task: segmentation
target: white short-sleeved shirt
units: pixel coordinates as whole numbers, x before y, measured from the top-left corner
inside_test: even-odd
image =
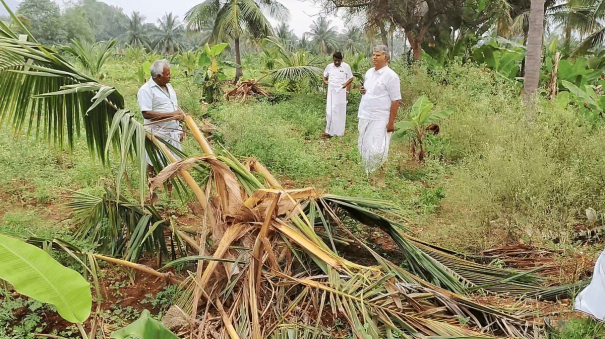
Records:
[[[332,88],[341,88],[347,81],[353,77],[353,75],[350,66],[343,61],[339,67],[335,67],[334,63],[329,64],[325,69],[323,75],[328,78],[328,86]]]
[[[178,102],[176,94],[170,83],[166,84],[167,92],[160,87],[153,79],[151,79],[139,89],[137,96],[139,105],[142,112],[151,111],[158,113],[171,113],[177,111],[178,107]],[[145,118],[145,125],[155,131],[161,131],[170,132],[181,129],[180,125],[177,121],[159,122],[154,122]]]
[[[400,84],[400,80],[397,74],[387,66],[386,66],[377,71],[373,67],[366,72],[364,83],[364,87],[367,93],[362,96],[359,108],[358,117],[363,119],[372,120],[388,120],[390,116],[390,111],[391,103],[401,99]]]

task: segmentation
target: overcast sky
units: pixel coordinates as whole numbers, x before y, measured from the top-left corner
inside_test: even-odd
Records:
[[[159,0],[99,0],[111,5],[117,6],[123,8],[125,14],[129,15],[134,11],[139,11],[142,15],[146,17],[146,21],[157,23],[157,19],[161,18],[166,12],[171,12],[176,15],[182,20],[186,12],[191,8],[204,0],[175,0],[171,1]],[[314,5],[309,1],[293,0],[278,0],[290,10],[291,18],[289,23],[296,35],[300,36],[305,32],[309,31],[309,27],[316,18],[318,13],[321,12],[322,8]],[[337,27],[339,32],[343,29],[344,25],[341,19],[333,16],[329,18],[332,22],[332,25]]]

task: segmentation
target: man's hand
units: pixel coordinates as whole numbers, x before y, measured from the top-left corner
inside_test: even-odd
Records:
[[[324,77],[323,82],[325,85],[328,85],[328,82]]]
[[[362,95],[366,94],[366,90],[364,86],[363,87],[363,83],[360,88],[360,92]]]
[[[387,132],[391,133],[389,132],[394,132],[395,130],[395,123],[393,122],[389,122],[386,127],[387,131]]]

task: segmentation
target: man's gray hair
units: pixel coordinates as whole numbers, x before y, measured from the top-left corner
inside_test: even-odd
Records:
[[[389,50],[388,46],[384,45],[376,45],[373,49],[374,52],[378,52],[379,51],[381,52],[388,57],[389,55]]]
[[[151,77],[154,79],[159,75],[163,74],[163,71],[165,67],[171,68],[169,62],[165,59],[161,59],[163,60],[158,60],[153,63],[150,69]]]

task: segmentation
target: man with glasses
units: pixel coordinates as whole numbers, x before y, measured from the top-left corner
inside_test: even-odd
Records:
[[[359,123],[358,128],[359,132],[358,147],[366,174],[371,174],[380,169],[378,185],[384,187],[386,164],[391,135],[395,128],[395,121],[401,97],[400,88],[400,80],[397,74],[388,66],[389,60],[388,46],[379,45],[373,48],[372,63],[374,67],[366,72],[363,84],[360,89],[362,96],[358,113]]]

